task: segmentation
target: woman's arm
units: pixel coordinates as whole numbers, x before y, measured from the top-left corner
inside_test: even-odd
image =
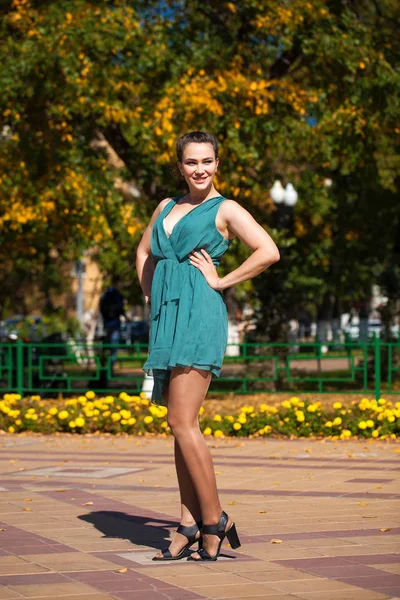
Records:
[[[189,253],[190,263],[201,271],[209,285],[214,289],[220,291],[252,278],[265,270],[281,258],[277,247],[270,236],[255,220],[250,213],[233,200],[228,200],[223,202],[218,215],[218,220],[222,229],[238,236],[254,253],[236,269],[224,277],[220,278],[210,256],[204,248]]]
[[[136,251],[136,268],[140,285],[142,289],[145,300],[147,306],[150,306],[151,300],[151,287],[154,271],[154,266],[151,253],[150,241],[153,224],[165,206],[170,200],[170,198],[166,198],[159,203],[152,216],[150,221],[143,234]]]
[[[265,270],[280,259],[279,251],[275,243],[266,231],[257,222],[248,211],[235,201],[230,200],[223,203],[220,211],[221,221],[226,223],[226,226],[229,232],[233,233],[253,251],[252,255],[248,258],[236,269],[218,280],[218,290],[222,290],[252,278]]]

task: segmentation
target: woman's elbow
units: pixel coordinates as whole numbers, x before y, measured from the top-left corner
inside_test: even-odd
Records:
[[[279,261],[280,259],[280,253],[277,247],[273,253],[272,252],[271,260],[271,264],[273,264]]]
[[[280,255],[279,251],[277,247],[275,247],[264,252],[263,263],[266,267],[268,267],[277,262],[280,260]]]

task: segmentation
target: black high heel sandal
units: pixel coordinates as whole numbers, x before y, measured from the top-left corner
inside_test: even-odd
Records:
[[[187,526],[179,525],[176,532],[181,534],[188,538],[188,542],[175,557],[172,555],[168,547],[161,549],[162,557],[153,557],[152,560],[154,561],[173,560],[177,560],[182,559],[186,550],[188,550],[197,540],[199,551],[202,547],[202,540],[201,536],[196,538],[197,533],[201,530],[202,524],[201,520],[195,524],[191,526]]]
[[[217,535],[220,540],[216,554],[214,556],[210,556],[208,552],[202,547],[197,551],[201,559],[195,559],[190,556],[187,559],[195,562],[203,560],[216,561],[220,553],[223,540],[227,537],[232,549],[238,549],[241,545],[234,521],[227,532],[226,530],[226,526],[228,522],[228,515],[223,511],[217,525],[204,525],[201,529],[201,534],[210,534]]]

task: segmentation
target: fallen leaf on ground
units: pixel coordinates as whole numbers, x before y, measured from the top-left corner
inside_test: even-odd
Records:
[[[269,511],[262,510],[258,512],[260,513],[258,514],[265,514]]]
[[[60,492],[65,492],[68,490],[64,489],[56,489],[55,492],[59,492],[62,493]]]
[[[32,498],[24,498],[24,501],[32,501]]]
[[[121,569],[120,569],[114,572],[120,573],[124,573],[127,572],[128,569],[127,568],[123,568]]]
[[[228,505],[235,505],[236,503],[236,501],[232,501],[228,502]]]
[[[279,539],[272,539],[271,538],[270,543],[279,543],[277,544],[283,543],[283,540]]]
[[[24,511],[30,511],[33,509],[26,507],[25,506]]]
[[[366,506],[369,504],[366,502],[359,502],[357,503],[361,506]]]
[[[92,501],[88,501],[90,502],[83,503],[82,506],[88,506],[93,505],[93,502]]]
[[[374,487],[377,489],[381,489],[384,487],[379,485]]]
[[[377,516],[371,515],[364,515],[366,516],[362,516],[362,518],[377,518]]]
[[[392,529],[390,528],[380,528],[379,531],[382,532],[390,531]]]
[[[221,473],[219,471],[215,471],[215,475],[220,475]]]

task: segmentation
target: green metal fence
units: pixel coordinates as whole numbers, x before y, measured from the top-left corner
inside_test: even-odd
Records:
[[[294,343],[245,343],[228,345],[221,377],[213,377],[209,391],[215,394],[232,392],[238,394],[289,392],[371,394],[378,398],[383,395],[400,395],[400,340],[394,343],[384,342],[376,337],[368,343],[349,342],[329,346],[329,352],[322,352],[327,345],[316,342]],[[0,392],[16,392],[21,395],[38,394],[49,397],[60,394],[71,395],[82,393],[90,389],[102,393],[117,393],[124,391],[133,394],[142,391],[144,373],[141,367],[146,360],[148,348],[145,344],[120,345],[102,344],[85,344],[75,342],[44,344],[18,342],[0,344]]]

